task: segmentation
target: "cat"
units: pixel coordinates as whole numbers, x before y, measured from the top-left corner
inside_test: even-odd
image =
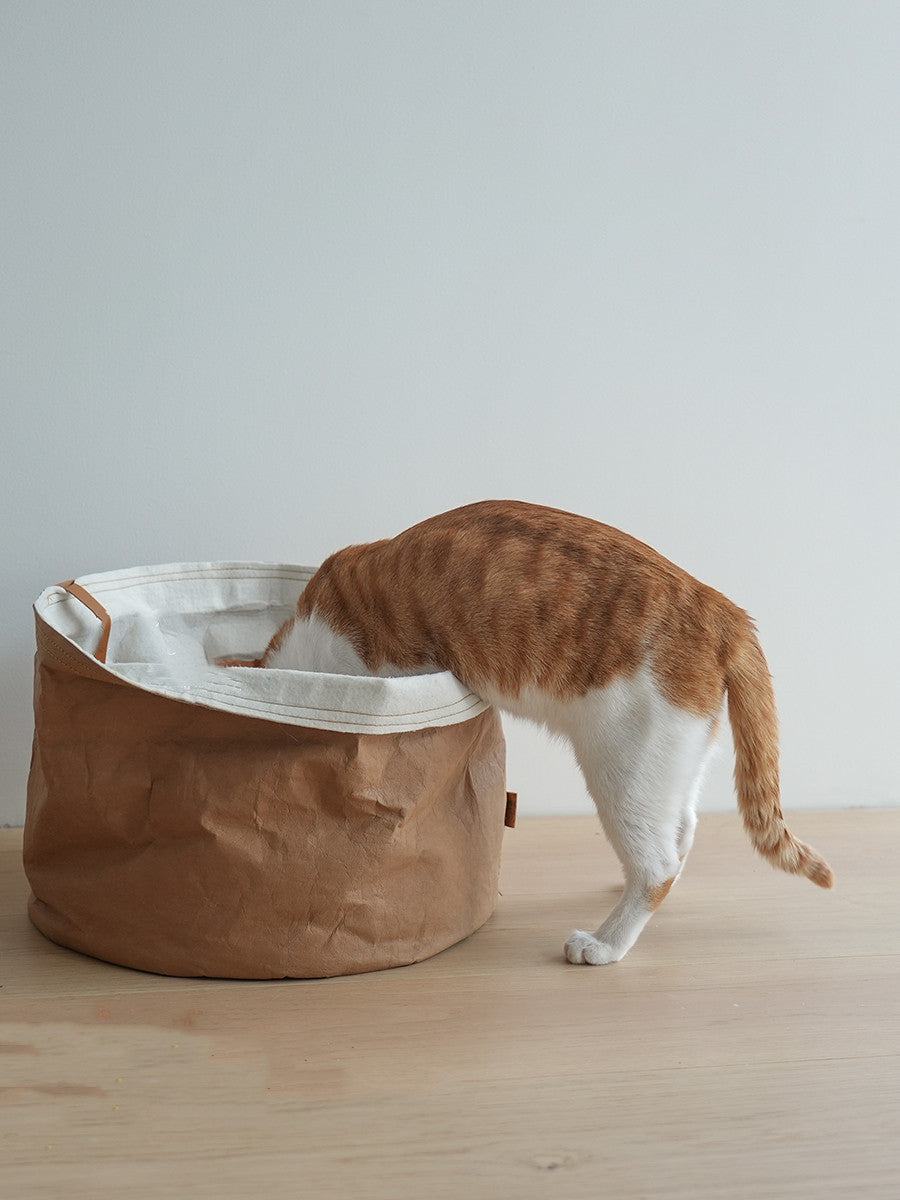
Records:
[[[389,539],[348,547],[329,557],[308,582],[293,616],[275,633],[260,662],[263,667],[388,676],[446,669],[499,709],[536,721],[570,741],[605,832],[622,864],[626,884],[621,898],[596,932],[576,930],[565,943],[564,954],[571,963],[604,964],[622,959],[678,877],[692,845],[700,787],[714,743],[725,696],[734,741],[736,794],[745,829],[756,849],[774,865],[830,888],[834,877],[825,859],[786,830],[780,806],[776,711],[769,671],[751,620],[743,610],[631,536],[583,516],[518,501],[482,501],[432,517]]]

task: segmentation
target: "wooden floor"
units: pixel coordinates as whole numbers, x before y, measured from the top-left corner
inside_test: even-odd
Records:
[[[492,922],[467,941],[419,966],[337,980],[263,983],[173,980],[107,965],[51,945],[27,924],[19,831],[0,833],[0,936],[3,942],[0,1041],[0,1193],[11,1198],[271,1197],[455,1200],[715,1198],[868,1200],[900,1197],[900,810],[794,814],[792,827],[829,857],[838,878],[833,893],[778,874],[754,856],[731,814],[704,816],[686,873],[627,959],[608,968],[565,965],[560,947],[573,926],[592,925],[615,896],[619,871],[592,819],[525,818],[506,837],[501,899]]]

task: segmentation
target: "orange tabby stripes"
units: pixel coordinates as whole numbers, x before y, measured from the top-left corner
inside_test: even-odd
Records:
[[[571,961],[609,962],[626,953],[650,912],[661,903],[690,847],[698,789],[726,695],[735,749],[735,783],[741,817],[755,849],[775,865],[830,888],[833,874],[822,857],[787,831],[780,806],[777,721],[771,678],[752,623],[745,611],[638,540],[610,526],[562,510],[512,501],[483,501],[427,519],[392,538],[346,548],[328,558],[301,594],[296,614],[273,638],[262,664],[303,665],[305,633],[316,629],[328,663],[335,653],[373,673],[444,669],[499,706],[541,722],[569,737],[606,830],[625,866],[628,883],[624,899],[597,934],[574,933],[565,950]]]

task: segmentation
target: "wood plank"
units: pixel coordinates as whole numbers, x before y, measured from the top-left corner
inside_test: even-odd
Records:
[[[525,818],[507,836],[500,903],[490,923],[467,941],[415,967],[332,980],[259,982],[167,979],[105,964],[51,945],[27,923],[18,831],[0,831],[0,1133],[4,1190],[17,1197],[179,1196],[244,1197],[269,1187],[279,1195],[380,1197],[660,1198],[896,1196],[900,1164],[900,890],[891,861],[900,833],[900,811],[798,813],[791,825],[831,859],[839,884],[831,894],[773,871],[753,855],[733,813],[703,816],[690,867],[625,961],[605,968],[572,967],[562,961],[561,944],[573,924],[597,919],[617,894],[619,869],[591,818]]]

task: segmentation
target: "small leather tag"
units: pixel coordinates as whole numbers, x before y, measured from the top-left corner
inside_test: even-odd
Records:
[[[516,820],[517,798],[517,793],[513,792],[506,792],[505,828],[515,828]]]

